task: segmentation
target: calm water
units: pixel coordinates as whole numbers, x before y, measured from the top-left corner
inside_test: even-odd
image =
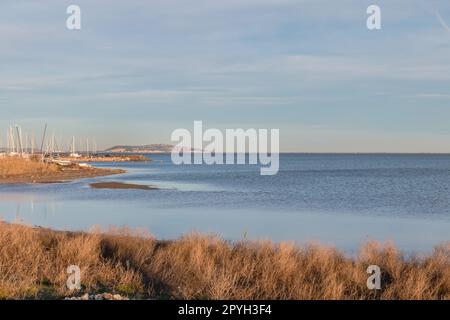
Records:
[[[82,180],[63,184],[0,186],[0,217],[7,221],[22,221],[36,225],[70,230],[88,229],[94,225],[144,227],[160,238],[174,238],[192,230],[219,234],[228,239],[239,239],[245,236],[255,239],[291,240],[299,242],[317,241],[352,251],[368,239],[391,240],[405,250],[428,251],[435,245],[450,240],[450,155],[311,155],[283,154],[280,160],[280,172],[275,176],[259,176],[259,166],[238,166],[234,165],[212,166],[203,165],[173,166],[168,155],[153,155],[154,162],[142,163],[109,164],[105,166],[125,168],[129,173],[118,176]],[[156,185],[162,189],[155,191],[129,190],[97,190],[89,188],[88,184],[93,181],[116,181]]]

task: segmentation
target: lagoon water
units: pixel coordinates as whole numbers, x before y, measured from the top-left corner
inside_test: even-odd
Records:
[[[295,241],[299,243],[314,242],[330,245],[352,252],[367,240],[392,241],[406,251],[428,252],[436,245],[450,240],[450,155],[387,155],[291,154],[281,154],[280,159],[280,172],[274,176],[260,176],[259,166],[239,165],[173,165],[169,155],[152,155],[153,163],[94,164],[99,166],[125,168],[128,172],[122,175],[81,180],[62,184],[40,185],[0,185],[0,218],[6,221],[22,221],[29,224],[65,230],[87,230],[94,226],[124,226],[145,228],[159,238],[170,239],[192,231],[218,234],[230,240],[245,238]],[[94,181],[115,181],[159,186],[160,191],[91,189],[88,184]]]

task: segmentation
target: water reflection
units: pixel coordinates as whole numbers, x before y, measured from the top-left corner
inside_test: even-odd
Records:
[[[156,209],[141,203],[131,203],[127,201],[104,202],[92,201],[61,201],[37,199],[33,197],[21,197],[21,202],[1,201],[2,217],[8,221],[21,221],[29,224],[52,227],[63,230],[88,230],[94,226],[124,226],[145,228],[159,238],[167,239],[176,238],[183,234],[194,231],[218,234],[229,239],[241,239],[245,233],[249,239],[271,239],[275,241],[318,242],[339,247],[351,252],[356,250],[365,241],[373,239],[382,241],[391,240],[403,249],[414,251],[430,251],[436,244],[447,240],[450,222],[414,219],[358,216],[347,214],[341,214],[285,212],[274,215],[273,211],[261,210],[200,210],[191,208],[173,209]]]

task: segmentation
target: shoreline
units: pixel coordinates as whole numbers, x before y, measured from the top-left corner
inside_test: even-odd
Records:
[[[0,185],[9,185],[32,184],[41,184],[64,183],[71,182],[80,179],[92,178],[108,176],[126,173],[126,170],[118,169],[102,169],[97,168],[88,171],[76,172],[64,172],[63,174],[59,174],[46,176],[31,176],[9,177],[6,178],[0,177]]]
[[[69,161],[73,163],[89,163],[93,162],[102,163],[108,163],[139,162],[151,162],[152,159],[143,155],[119,155],[110,154],[106,155],[82,156],[77,157],[63,156],[58,158],[58,160],[63,161]]]
[[[51,170],[31,172],[27,172],[20,174],[0,174],[0,185],[34,184],[61,183],[69,182],[80,179],[100,177],[121,174],[128,172],[122,169],[114,169],[91,167],[81,167],[77,166],[73,168],[57,168],[57,170]]]

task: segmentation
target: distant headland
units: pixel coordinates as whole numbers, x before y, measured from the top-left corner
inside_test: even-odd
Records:
[[[136,146],[122,145],[118,145],[105,150],[104,152],[117,153],[138,153],[142,154],[149,153],[171,153],[174,146],[169,144],[150,144],[148,145]]]

